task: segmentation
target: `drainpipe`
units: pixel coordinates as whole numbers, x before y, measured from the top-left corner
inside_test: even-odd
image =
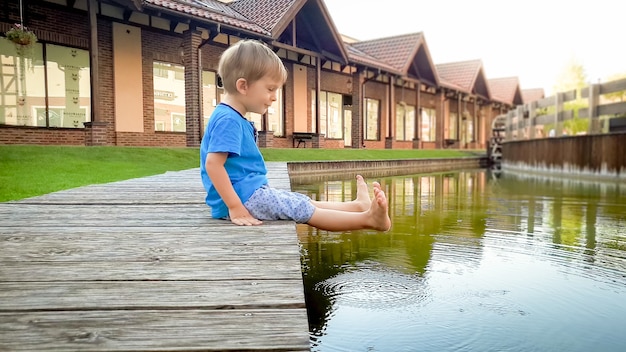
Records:
[[[89,17],[90,37],[89,45],[90,57],[90,68],[91,90],[91,106],[92,122],[100,122],[100,98],[99,61],[98,33],[97,18],[98,5],[96,0],[87,0],[87,4]]]
[[[316,94],[316,100],[315,104],[316,110],[315,122],[316,132],[319,136],[321,134],[320,127],[320,105],[321,83],[320,85],[321,79],[321,58],[318,56],[316,59],[316,80],[315,84]]]

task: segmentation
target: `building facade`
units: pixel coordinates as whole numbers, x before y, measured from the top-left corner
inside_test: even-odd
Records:
[[[258,39],[266,43],[282,58],[289,75],[276,103],[263,115],[248,115],[260,132],[259,146],[263,147],[368,148],[380,149],[463,148],[485,148],[492,118],[514,107],[518,102],[492,96],[481,63],[473,66],[470,79],[446,66],[433,64],[423,32],[361,42],[348,40],[338,33],[322,0],[241,0],[230,3],[208,0],[24,0],[21,12],[17,2],[1,0],[0,32],[5,33],[13,24],[22,22],[38,36],[38,42],[27,49],[0,36],[0,59],[2,66],[0,102],[0,144],[112,145],[121,146],[198,146],[209,117],[223,95],[216,72],[219,57],[226,48],[244,38]]]

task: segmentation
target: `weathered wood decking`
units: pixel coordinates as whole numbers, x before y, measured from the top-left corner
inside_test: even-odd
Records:
[[[210,209],[204,203],[204,192],[196,169],[106,184],[83,187],[10,203],[0,203],[0,351],[159,351],[269,350],[309,351],[309,340],[298,243],[293,222],[268,222],[258,227],[238,227],[226,221],[210,219]],[[286,163],[269,163],[270,185],[289,189]]]

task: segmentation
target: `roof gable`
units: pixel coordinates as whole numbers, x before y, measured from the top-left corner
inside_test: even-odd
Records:
[[[352,44],[344,43],[347,50],[348,57],[351,63],[360,64],[364,66],[380,69],[393,74],[401,74],[397,69],[386,63],[354,47]]]
[[[382,61],[393,67],[402,74],[414,77],[434,85],[438,84],[438,78],[422,32],[414,33],[390,37],[380,38],[352,43],[353,47],[358,50]]]
[[[267,36],[271,33],[236,11],[228,7],[228,5],[216,0],[142,0],[146,6],[156,8],[162,10],[167,10],[180,13],[182,15],[195,17],[201,20],[206,20],[257,34],[263,36]]]
[[[545,98],[544,88],[533,88],[531,89],[525,89],[521,90],[522,99],[524,103],[527,103],[540,100],[544,98]]]
[[[464,92],[477,95],[489,100],[491,96],[484,71],[483,65],[481,60],[470,60],[466,61],[438,64],[436,66],[441,85],[450,88]]]
[[[320,53],[327,58],[344,63],[349,60],[342,40],[322,0],[239,0],[231,3],[230,7],[261,26],[271,34],[272,39],[282,43]]]
[[[492,95],[492,99],[511,105],[518,105],[523,104],[522,94],[519,85],[519,79],[516,77],[508,77],[504,78],[489,79],[488,82]]]
[[[230,3],[228,6],[265,29],[275,37],[274,30],[281,21],[290,13],[297,11],[302,6],[303,2],[302,0],[237,0]]]

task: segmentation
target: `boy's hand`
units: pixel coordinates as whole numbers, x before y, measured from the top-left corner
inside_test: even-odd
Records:
[[[240,207],[229,209],[229,216],[232,223],[242,226],[246,226],[261,225],[263,221],[254,218],[244,206],[240,206]]]

